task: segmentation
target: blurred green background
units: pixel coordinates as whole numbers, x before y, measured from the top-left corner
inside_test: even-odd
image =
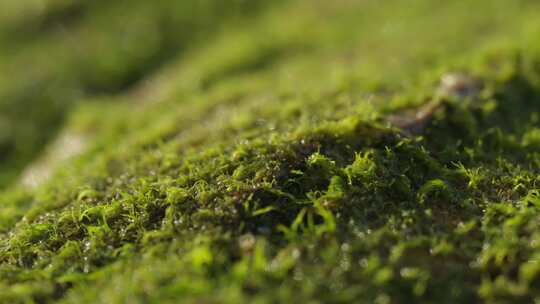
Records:
[[[91,96],[111,95],[129,90],[147,76],[186,50],[194,48],[198,43],[229,24],[234,24],[245,18],[254,18],[265,2],[260,0],[196,1],[183,1],[167,0],[151,1],[141,0],[95,1],[77,0],[34,0],[12,1],[0,1],[0,188],[12,182],[26,165],[40,153],[62,125],[71,109]]]

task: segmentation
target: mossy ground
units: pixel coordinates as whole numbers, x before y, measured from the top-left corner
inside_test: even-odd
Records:
[[[257,302],[402,303],[540,302],[540,37],[540,5],[535,1],[482,0],[438,2],[429,0],[405,1],[101,1],[50,1],[5,1],[0,4],[0,27],[0,160],[2,192],[0,198],[0,303],[222,303]],[[427,124],[412,136],[388,122],[388,117],[414,111],[435,100],[440,104]],[[440,76],[458,72],[478,81],[478,94],[461,95],[440,94]],[[36,183],[25,183],[25,177],[45,176]]]

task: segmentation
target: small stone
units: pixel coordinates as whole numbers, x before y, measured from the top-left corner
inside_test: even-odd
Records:
[[[448,97],[464,99],[465,98],[473,98],[478,97],[481,89],[481,86],[478,80],[469,75],[461,73],[449,73],[442,76],[440,84],[437,91],[437,95],[440,97]]]
[[[432,120],[434,114],[441,106],[440,98],[452,98],[456,99],[475,98],[479,96],[481,89],[481,83],[476,79],[469,75],[461,73],[449,73],[442,76],[441,80],[436,92],[435,98],[423,106],[417,109],[402,112],[397,115],[391,115],[386,119],[390,124],[401,129],[405,135],[411,136],[421,134]]]

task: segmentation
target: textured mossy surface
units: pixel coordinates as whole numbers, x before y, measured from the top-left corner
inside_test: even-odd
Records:
[[[8,1],[0,3],[0,39],[0,169],[0,303],[369,303],[526,303],[540,301],[540,5],[537,1],[472,0],[468,1],[167,1]],[[427,104],[436,104],[428,119],[412,131],[392,123],[390,117],[414,120]],[[451,78],[464,79],[461,89],[447,83]]]

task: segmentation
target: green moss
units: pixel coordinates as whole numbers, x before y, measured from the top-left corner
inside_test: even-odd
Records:
[[[0,85],[16,97],[5,105],[25,114],[25,103],[15,104],[15,100],[37,101],[34,111],[51,110],[59,122],[23,120],[43,142],[57,132],[84,140],[84,149],[69,157],[61,157],[54,140],[37,162],[25,169],[50,172],[45,182],[31,189],[11,178],[0,199],[0,303],[63,303],[287,302],[374,303],[443,302],[535,302],[540,298],[539,272],[539,171],[540,55],[536,31],[540,24],[534,13],[538,6],[534,1],[471,1],[443,4],[426,1],[414,2],[347,1],[315,2],[292,1],[261,7],[235,0],[223,5],[201,4],[202,15],[178,9],[197,5],[164,2],[157,6],[136,2],[130,10],[119,4],[99,2],[78,7],[87,13],[68,21],[56,16],[67,7],[51,1],[50,14],[43,10],[43,18],[73,25],[76,31],[94,33],[80,42],[92,46],[102,27],[117,23],[116,12],[121,11],[141,22],[133,31],[144,29],[158,34],[160,48],[149,43],[125,58],[119,43],[106,50],[95,47],[96,64],[66,60],[42,69],[45,76],[63,75],[58,87],[86,91],[82,96],[53,88],[50,97],[26,91],[19,80],[31,83],[36,74],[0,78]],[[14,58],[23,63],[41,49],[47,54],[66,48],[67,38],[39,22],[26,28],[30,38],[15,40],[13,47],[27,55],[0,53],[0,65]],[[439,85],[440,76],[455,70],[478,81],[478,92],[455,94]],[[389,114],[411,119],[434,100],[437,104],[414,133],[389,124]],[[28,154],[14,154],[21,162],[1,161],[0,165],[18,172],[40,149],[28,148]],[[9,25],[0,37],[0,42],[26,23],[25,18],[2,21]],[[204,29],[207,20],[223,25],[222,31]],[[57,96],[64,98],[57,108],[46,103]],[[106,41],[114,41],[117,34],[106,35]],[[186,23],[194,30],[177,29]],[[231,14],[220,13],[226,5]],[[15,132],[6,142],[19,137]]]

